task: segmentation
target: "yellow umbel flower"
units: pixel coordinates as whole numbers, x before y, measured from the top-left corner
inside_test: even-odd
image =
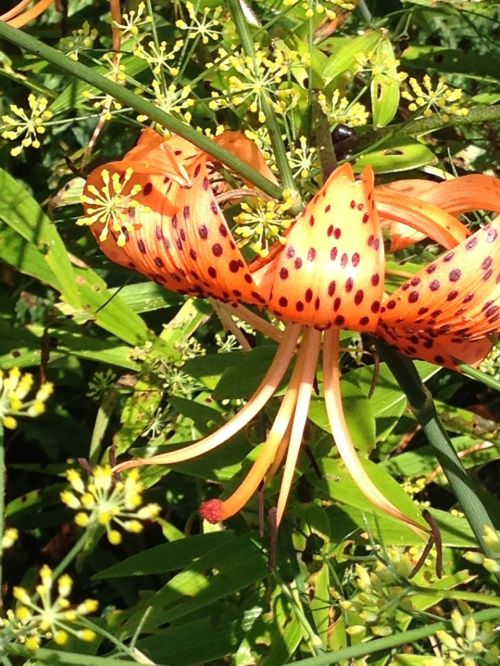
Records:
[[[435,113],[439,113],[445,121],[449,120],[450,115],[459,116],[466,116],[470,110],[458,104],[462,99],[463,95],[463,91],[459,88],[451,89],[445,82],[444,78],[440,77],[434,89],[430,76],[426,74],[423,78],[422,85],[413,77],[408,80],[409,88],[402,92],[402,97],[410,102],[408,109],[412,112],[417,112],[425,117],[430,117]]]
[[[7,611],[5,619],[0,621],[0,630],[4,638],[15,640],[31,650],[37,649],[43,639],[52,640],[59,645],[65,645],[71,636],[86,641],[91,641],[95,639],[95,633],[90,629],[80,626],[84,617],[96,611],[98,607],[98,601],[91,599],[87,599],[75,607],[71,606],[69,599],[73,584],[72,580],[66,573],[58,579],[54,579],[52,571],[46,564],[39,571],[41,582],[36,586],[34,594],[19,586],[13,588],[13,595],[17,602],[15,609]]]
[[[138,470],[133,470],[125,475],[124,480],[115,481],[110,466],[99,466],[94,469],[86,484],[77,470],[69,470],[66,475],[72,489],[64,490],[61,494],[61,500],[70,508],[76,511],[75,522],[82,527],[97,525],[105,528],[109,542],[115,545],[121,542],[122,536],[117,527],[129,532],[138,533],[142,531],[143,525],[141,521],[154,519],[160,513],[160,506],[156,504],[149,504],[142,506],[143,485],[139,478]]]
[[[28,397],[32,389],[34,381],[33,376],[29,373],[21,373],[19,368],[14,368],[7,372],[0,370],[0,422],[5,428],[14,429],[17,425],[17,417],[23,416],[34,417],[38,416],[45,411],[45,403],[54,390],[52,384],[47,382],[41,385],[33,398]]]
[[[0,133],[3,138],[12,141],[22,138],[20,144],[11,149],[11,155],[16,156],[20,155],[26,147],[40,148],[41,145],[40,138],[46,131],[45,123],[53,117],[52,112],[47,109],[48,101],[46,97],[38,97],[31,93],[28,97],[29,112],[13,103],[9,107],[12,115],[2,115],[2,121],[3,125],[0,128]]]

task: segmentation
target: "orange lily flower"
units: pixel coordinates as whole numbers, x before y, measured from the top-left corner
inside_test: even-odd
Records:
[[[288,389],[260,453],[241,485],[229,498],[204,501],[199,513],[211,522],[223,521],[241,510],[262,483],[272,478],[284,462],[282,480],[277,505],[277,525],[282,520],[300,450],[319,357],[323,360],[323,392],[332,433],[342,459],[356,484],[376,507],[422,535],[426,527],[400,512],[376,487],[362,465],[345,423],[340,392],[339,331],[343,329],[374,333],[409,356],[456,368],[458,362],[478,363],[493,346],[489,336],[498,330],[500,283],[500,217],[472,235],[454,214],[483,207],[500,213],[500,181],[488,176],[469,176],[438,185],[413,185],[408,195],[399,186],[375,188],[373,172],[368,166],[358,181],[347,163],[335,170],[289,229],[284,244],[274,247],[267,258],[248,264],[238,248],[218,203],[222,192],[214,160],[177,136],[166,140],[146,129],[139,142],[122,160],[99,167],[89,176],[83,198],[85,213],[82,223],[89,224],[105,252],[114,262],[136,269],[167,288],[232,304],[237,314],[244,303],[267,309],[287,324],[275,357],[256,392],[239,412],[216,432],[182,449],[118,464],[114,471],[150,464],[173,464],[200,456],[220,445],[241,430],[270,400],[295,355],[296,359]],[[382,223],[403,223],[442,245],[448,251],[415,275],[391,295],[385,293],[384,249]],[[256,147],[244,137],[231,131],[215,139],[267,176],[271,175]]]
[[[34,4],[31,8],[26,9],[32,2],[32,0],[22,0],[11,9],[0,16],[0,20],[7,23],[15,28],[20,28],[33,20],[43,13],[55,0],[40,0]]]

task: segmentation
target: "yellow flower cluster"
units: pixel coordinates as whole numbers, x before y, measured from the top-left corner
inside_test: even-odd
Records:
[[[12,369],[7,374],[0,369],[0,422],[5,428],[12,429],[17,428],[17,417],[21,416],[36,417],[42,414],[45,410],[45,403],[54,390],[52,384],[47,382],[41,385],[36,393],[34,398],[27,399],[33,387],[34,382],[33,377],[30,373],[21,373],[18,367]]]
[[[446,84],[444,78],[439,78],[437,85],[434,89],[430,76],[426,74],[423,78],[422,85],[414,78],[409,78],[408,83],[410,88],[402,92],[402,97],[411,102],[408,107],[411,112],[421,112],[424,117],[429,117],[435,113],[441,114],[443,120],[447,121],[450,115],[459,116],[466,116],[470,110],[458,104],[463,96],[463,92],[460,88],[452,89]]]
[[[283,0],[283,5],[286,7],[293,7],[299,5],[305,12],[307,18],[312,18],[315,14],[320,15],[324,14],[328,19],[333,19],[337,16],[335,10],[340,9],[347,11],[352,11],[355,7],[355,3],[342,0],[289,0]]]
[[[284,243],[285,239],[282,233],[292,224],[294,217],[289,213],[295,202],[289,193],[283,192],[284,201],[280,203],[273,200],[256,199],[250,203],[241,203],[242,212],[233,219],[237,225],[233,232],[240,237],[239,246],[250,246],[255,253],[262,257],[268,256],[270,247],[276,242]]]
[[[484,529],[484,540],[489,546],[495,557],[489,557],[478,551],[467,551],[464,556],[466,560],[475,564],[481,564],[489,573],[496,573],[500,572],[500,532],[494,530],[487,525]]]
[[[218,40],[222,33],[220,18],[224,8],[220,6],[212,7],[203,7],[200,18],[192,2],[189,1],[184,4],[190,19],[190,24],[181,19],[177,20],[175,25],[180,29],[186,31],[189,39],[201,38],[204,44],[208,44],[210,40]]]
[[[48,109],[48,100],[44,97],[37,97],[32,93],[28,97],[29,112],[24,109],[13,104],[9,107],[12,115],[3,115],[2,118],[1,136],[7,140],[14,141],[21,137],[21,143],[10,150],[11,156],[17,156],[21,154],[26,147],[41,148],[40,138],[46,131],[45,123],[51,119],[53,115]]]
[[[129,215],[130,209],[137,209],[140,205],[135,198],[142,188],[137,184],[133,186],[127,194],[124,193],[133,174],[132,168],[128,168],[122,178],[117,172],[110,175],[108,170],[104,169],[101,174],[104,186],[100,189],[90,184],[87,189],[88,194],[82,195],[81,204],[87,204],[87,215],[78,219],[76,224],[90,226],[97,222],[103,225],[99,237],[100,242],[105,242],[111,231],[117,234],[117,246],[124,247],[127,233],[137,228],[137,221]],[[144,213],[145,207],[142,207]]]
[[[114,26],[121,29],[122,40],[128,37],[137,37],[141,29],[147,30],[152,23],[152,17],[146,13],[146,6],[144,2],[140,2],[137,7],[137,9],[132,9],[128,12],[123,13],[121,23],[114,22]]]
[[[42,639],[51,639],[60,646],[66,644],[71,635],[85,642],[95,640],[95,632],[88,628],[79,628],[78,625],[84,617],[96,611],[98,607],[98,602],[92,599],[87,599],[75,607],[71,607],[69,599],[73,583],[69,575],[63,575],[55,582],[51,569],[45,564],[40,571],[41,582],[35,587],[35,594],[28,592],[24,587],[14,587],[13,596],[19,602],[14,610],[9,610],[5,618],[0,620],[0,636],[4,639],[10,638],[19,642],[29,649],[37,649],[40,645]],[[53,601],[55,587],[57,591],[57,595]]]
[[[77,61],[81,52],[90,49],[93,45],[98,35],[98,30],[91,27],[88,21],[85,21],[80,29],[73,31],[70,36],[60,39],[59,43],[62,49],[72,60]]]
[[[140,521],[155,519],[161,510],[159,504],[148,504],[141,507],[142,501],[143,485],[140,480],[138,471],[134,469],[127,473],[124,480],[114,481],[112,471],[109,466],[97,466],[86,484],[83,480],[79,472],[71,469],[67,473],[67,477],[72,489],[63,491],[60,498],[67,506],[76,511],[75,522],[82,527],[97,525],[105,528],[109,542],[114,545],[120,544],[122,536],[115,525],[128,532],[137,533],[142,532],[143,526]]]
[[[455,664],[460,663],[464,666],[474,666],[478,663],[491,664],[498,664],[500,649],[497,643],[497,632],[492,624],[486,623],[478,625],[474,619],[470,618],[465,619],[457,608],[451,612],[451,621],[454,634],[441,630],[436,633],[440,644],[438,651],[442,653],[440,657],[432,658],[428,661],[429,665],[436,664]]]
[[[331,126],[341,124],[351,127],[364,126],[367,122],[370,115],[363,104],[356,102],[351,102],[336,89],[329,99],[323,92],[319,93],[318,98],[318,102]]]

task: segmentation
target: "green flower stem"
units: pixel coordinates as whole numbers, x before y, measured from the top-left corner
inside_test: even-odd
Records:
[[[263,90],[260,97],[274,154],[284,189],[289,190],[292,194],[296,194],[297,190],[287,158],[285,146],[281,136],[281,131],[267,93]],[[251,58],[255,59],[255,54],[253,38],[241,7],[239,0],[228,0],[228,5],[230,10],[245,53]]]
[[[379,341],[377,345],[381,358],[385,361],[400,386],[406,395],[411,409],[424,432],[473,531],[481,548],[486,556],[493,559],[499,558],[484,540],[484,527],[495,528],[474,487],[474,483],[468,475],[447,434],[437,414],[431,394],[422,382],[414,365],[411,360],[398,354],[395,350]],[[500,582],[500,574],[496,573],[496,577]]]
[[[490,388],[500,392],[500,381],[493,376],[483,372],[480,370],[464,364],[460,366],[461,372],[465,375],[474,380],[482,383],[486,386]]]
[[[83,64],[72,60],[57,50],[47,45],[33,37],[4,23],[0,22],[0,38],[39,56],[67,73],[74,78],[80,79],[103,92],[110,95],[124,105],[130,107],[140,114],[146,115],[152,120],[160,124],[174,133],[181,136],[218,160],[251,182],[258,188],[273,198],[279,199],[281,195],[281,189],[247,164],[231,153],[222,148],[184,122],[163,111],[150,102],[113,81],[109,80]]]
[[[435,635],[438,631],[449,630],[451,626],[451,620],[443,620],[414,629],[395,634],[338,650],[322,655],[301,660],[294,662],[296,666],[323,666],[353,659],[361,658],[367,655],[390,649],[407,644],[415,643],[424,638]],[[500,616],[500,609],[487,609],[463,617],[465,621],[470,620],[479,623],[497,620]]]
[[[379,148],[389,141],[399,138],[419,136],[448,127],[455,127],[473,124],[480,124],[498,121],[500,117],[500,104],[494,105],[478,106],[471,108],[466,116],[450,116],[445,120],[439,113],[427,118],[414,119],[404,123],[395,124],[375,131],[368,131],[364,134],[360,131],[358,142],[354,147],[358,156]]]
[[[61,575],[84,548],[89,538],[88,531],[89,530],[85,530],[77,541],[66,555],[58,564],[53,571],[53,578],[56,579]]]
[[[5,493],[5,459],[4,436],[4,431],[3,426],[0,422],[0,590],[2,589],[3,579],[3,548],[1,544],[4,533]],[[3,603],[1,595],[0,596],[0,608],[2,607]]]

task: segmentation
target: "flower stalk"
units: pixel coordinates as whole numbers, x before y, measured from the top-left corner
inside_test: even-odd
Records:
[[[402,356],[383,342],[376,342],[381,357],[387,364],[407,398],[410,408],[423,430],[473,531],[485,555],[493,559],[498,559],[498,555],[491,549],[484,537],[484,528],[487,526],[494,529],[490,516],[481,501],[478,490],[474,488],[474,482],[468,475],[448,436],[437,413],[431,394],[422,382],[412,361]],[[496,577],[500,582],[500,573],[495,573]]]

